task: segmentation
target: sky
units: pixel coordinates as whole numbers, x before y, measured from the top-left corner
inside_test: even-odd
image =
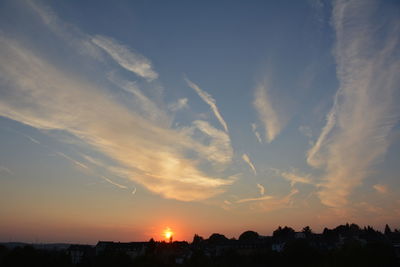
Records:
[[[299,232],[307,224],[316,232],[348,222],[382,229],[387,222],[392,228],[400,228],[400,105],[400,3],[394,0],[330,1],[177,1],[16,1],[0,1],[0,241],[95,243],[99,240],[130,241],[163,240],[162,232],[170,228],[175,240],[192,240],[194,233],[207,237],[214,232],[237,238],[244,230],[253,230],[268,236],[279,226],[289,225]]]

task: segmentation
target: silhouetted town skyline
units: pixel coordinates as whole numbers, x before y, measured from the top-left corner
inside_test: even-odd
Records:
[[[397,266],[400,262],[400,229],[392,229],[387,224],[383,232],[376,230],[370,226],[361,227],[353,223],[348,223],[331,229],[326,228],[320,233],[314,233],[308,225],[299,232],[288,226],[279,227],[269,236],[263,236],[252,230],[245,231],[237,238],[229,238],[219,233],[213,233],[207,239],[195,234],[191,242],[170,240],[156,241],[152,238],[145,242],[134,242],[100,241],[95,245],[69,244],[40,244],[6,243],[0,244],[0,266],[15,266],[40,258],[44,262],[54,260],[67,266],[112,266],[118,262],[123,266],[291,266],[295,264],[303,266],[362,266],[345,264],[362,263],[366,266]],[[28,259],[34,255],[38,256],[33,259]]]

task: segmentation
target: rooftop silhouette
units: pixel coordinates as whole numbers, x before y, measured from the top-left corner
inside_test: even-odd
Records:
[[[370,226],[361,227],[353,223],[338,226],[332,229],[325,228],[322,233],[314,233],[309,226],[304,227],[301,231],[297,232],[292,228],[287,226],[277,228],[271,236],[263,236],[254,231],[249,230],[242,233],[238,239],[230,238],[218,233],[213,233],[207,239],[195,234],[192,242],[182,241],[155,241],[153,238],[146,242],[128,242],[100,241],[94,246],[90,245],[42,244],[4,243],[0,246],[0,266],[129,266],[295,266],[397,266],[400,262],[400,233],[399,229],[392,230],[387,224],[383,233],[374,229]]]

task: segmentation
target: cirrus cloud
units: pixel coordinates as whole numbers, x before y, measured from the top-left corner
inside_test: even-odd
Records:
[[[253,104],[258,114],[259,119],[262,123],[264,127],[264,134],[266,142],[272,142],[281,131],[283,127],[282,122],[278,114],[274,108],[270,97],[268,93],[268,89],[266,83],[258,85],[255,90],[254,99]],[[257,138],[258,137],[256,133]]]
[[[156,123],[144,114],[141,115],[121,104],[115,99],[109,96],[102,87],[77,75],[71,74],[52,64],[43,56],[37,54],[22,46],[20,42],[0,35],[0,95],[0,115],[40,129],[65,131],[84,141],[97,151],[117,162],[129,179],[141,184],[149,190],[165,197],[186,201],[198,200],[207,198],[224,191],[224,186],[232,184],[233,180],[207,174],[198,167],[199,162],[219,160],[210,156],[203,158],[204,154],[210,155],[210,147],[195,139],[184,131]],[[204,132],[214,138],[218,133],[209,129],[203,128]],[[190,151],[199,157],[195,160],[185,156]],[[149,99],[145,99],[145,104],[148,108],[152,107]],[[219,135],[219,139],[218,145],[222,142],[223,136]],[[139,102],[144,100],[139,97]]]
[[[127,70],[132,72],[141,77],[145,78],[150,81],[158,78],[158,74],[153,70],[151,62],[143,56],[133,51],[127,47],[121,44],[112,38],[99,35],[92,38],[92,42],[102,49],[108,54],[121,66]]]
[[[308,163],[312,166],[324,170],[319,196],[323,204],[333,207],[341,207],[346,206],[348,198],[353,189],[361,184],[376,163],[382,160],[390,144],[388,136],[400,117],[400,111],[398,107],[398,89],[400,85],[400,77],[398,73],[400,66],[400,58],[398,52],[400,48],[400,26],[395,16],[381,16],[378,11],[380,7],[380,1],[335,1],[333,11],[333,24],[336,34],[335,56],[337,64],[337,76],[340,83],[340,87],[336,94],[333,106],[327,116],[327,121],[316,143],[308,152]],[[385,34],[378,30],[385,27]]]

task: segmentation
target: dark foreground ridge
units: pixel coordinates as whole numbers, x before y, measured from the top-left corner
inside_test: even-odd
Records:
[[[274,231],[272,236],[261,236],[253,231],[247,231],[241,234],[239,239],[228,239],[224,235],[215,233],[207,239],[195,235],[191,244],[185,241],[165,242],[156,242],[152,239],[147,242],[130,242],[126,243],[107,241],[99,241],[97,245],[42,244],[6,243],[0,244],[0,267],[23,266],[62,266],[102,267],[149,266],[268,266],[377,266],[390,267],[400,266],[400,231],[396,228],[393,232],[387,224],[384,233],[375,230],[370,226],[362,228],[355,224],[345,224],[332,229],[325,228],[321,234],[313,233],[310,227],[304,227],[300,233],[289,227],[280,227]]]

